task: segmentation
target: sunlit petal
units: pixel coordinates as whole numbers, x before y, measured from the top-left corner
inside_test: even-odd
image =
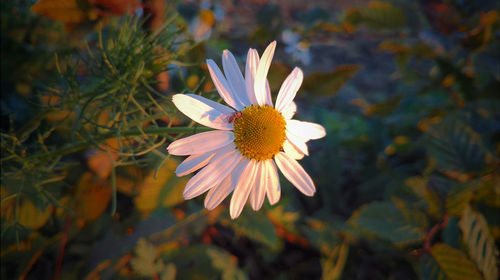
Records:
[[[286,129],[296,135],[303,135],[305,139],[309,140],[312,139],[318,139],[324,137],[326,134],[324,127],[318,124],[309,122],[294,120],[288,120],[287,123]]]
[[[177,94],[172,97],[172,101],[179,110],[194,121],[206,126],[216,129],[227,130],[233,130],[233,124],[228,123],[225,118],[226,114],[232,112],[230,108],[220,104],[214,106],[214,102],[200,96],[181,94]]]
[[[250,160],[248,164],[244,170],[235,188],[231,199],[230,206],[230,215],[232,219],[237,218],[241,213],[250,193],[251,189],[255,182],[256,174],[256,168],[257,160]]]
[[[257,69],[257,73],[255,78],[254,87],[256,98],[259,105],[268,105],[272,106],[272,103],[269,103],[268,97],[266,89],[267,78],[267,74],[269,70],[276,46],[276,41],[273,41],[266,49],[263,54],[261,58]]]
[[[226,79],[217,65],[213,60],[209,59],[208,58],[207,63],[208,69],[211,76],[213,82],[219,94],[224,100],[227,104],[236,109],[240,110],[243,108],[239,102],[237,102]]]
[[[293,159],[284,153],[282,152],[274,156],[275,160],[278,167],[284,176],[299,190],[304,194],[308,196],[313,196],[315,192],[315,188],[314,184],[312,180],[305,170]]]
[[[173,155],[187,155],[200,154],[212,151],[222,147],[234,141],[234,134],[230,131],[225,131],[215,130],[201,133],[177,140],[171,143],[167,148],[169,153]]]
[[[266,192],[266,185],[267,177],[266,179],[267,172],[265,163],[266,161],[260,161],[262,162],[257,162],[255,184],[252,188],[250,195],[250,203],[253,210],[258,211],[262,206],[265,198]]]
[[[193,177],[189,180],[185,187],[183,195],[185,199],[190,199],[195,197],[205,192],[211,188],[219,184],[227,175],[231,173],[237,164],[243,157],[235,150],[234,151],[226,154],[218,158],[211,162]]]
[[[222,55],[222,61],[225,75],[227,79],[228,84],[231,89],[232,95],[236,103],[241,107],[245,107],[250,105],[250,101],[247,94],[246,89],[245,81],[236,61],[236,60],[231,52],[225,49]]]
[[[283,83],[279,91],[275,107],[278,111],[283,112],[284,109],[288,107],[288,105],[292,102],[295,97],[297,92],[301,85],[303,80],[303,74],[300,69],[296,67],[286,79]]]

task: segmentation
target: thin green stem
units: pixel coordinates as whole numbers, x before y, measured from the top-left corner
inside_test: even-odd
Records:
[[[212,130],[211,128],[203,127],[150,127],[152,128],[136,129],[132,129],[127,131],[121,132],[120,136],[140,136],[144,134],[148,135],[157,136],[167,136],[167,134],[177,134],[181,133],[194,134],[200,132],[204,132]],[[32,155],[28,160],[37,160],[41,159],[46,160],[51,159],[55,157],[66,155],[74,153],[81,151],[90,146],[92,143],[85,141],[78,141],[74,143],[66,145],[60,148],[48,153]],[[105,141],[107,139],[116,137],[116,133],[108,133],[94,140],[97,144]]]

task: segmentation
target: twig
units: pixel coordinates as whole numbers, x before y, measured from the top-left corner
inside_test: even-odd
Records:
[[[425,242],[424,245],[424,251],[426,252],[430,252],[430,249],[432,241],[436,233],[440,230],[445,228],[448,223],[449,219],[449,218],[448,214],[445,214],[442,222],[433,226],[430,230],[426,236]]]
[[[68,239],[68,231],[71,224],[71,217],[68,217],[65,222],[65,225],[63,233],[60,247],[59,254],[57,261],[56,270],[53,279],[56,280],[58,279],[62,267],[62,263],[66,244]]]

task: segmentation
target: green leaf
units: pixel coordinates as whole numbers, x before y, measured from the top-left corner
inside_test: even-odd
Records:
[[[338,229],[332,227],[337,223],[331,220],[327,223],[323,221],[316,219],[308,219],[306,225],[301,228],[301,232],[307,239],[312,245],[319,249],[321,253],[325,255],[329,255],[333,251],[339,246],[341,241],[339,237],[340,235]],[[342,232],[346,234],[346,231]],[[342,222],[338,222],[339,224]]]
[[[496,265],[497,263],[496,256],[498,252],[495,247],[495,242],[488,229],[487,223],[484,217],[478,212],[474,211],[469,207],[465,207],[462,218],[459,223],[459,226],[463,233],[463,237],[470,256],[476,264],[479,269],[484,275],[486,280],[492,280],[497,279],[498,273]]]
[[[237,219],[230,222],[231,225],[237,234],[241,234],[246,236],[250,238],[261,242],[267,246],[276,249],[278,245],[278,239],[276,235],[274,226],[266,215],[261,211],[248,211],[246,214],[242,215]]]
[[[346,16],[345,21],[356,26],[361,25],[371,28],[378,29],[397,29],[405,26],[406,21],[405,16],[402,10],[392,4],[388,2],[378,1],[370,1],[367,7],[362,8],[358,9],[353,9],[348,11]]]
[[[500,177],[494,173],[490,174],[492,175],[487,175],[481,178],[479,184],[475,190],[474,200],[478,202],[483,203],[490,207],[496,208],[500,208],[500,199],[498,199],[500,196]],[[498,220],[500,224],[500,219],[498,219]]]
[[[360,68],[360,66],[356,65],[341,65],[336,68],[331,72],[327,73],[317,72],[312,73],[305,77],[304,82],[302,88],[307,91],[312,95],[319,96],[334,96],[339,90],[349,79],[353,77]]]
[[[481,275],[476,269],[473,263],[467,258],[463,252],[459,250],[442,243],[438,243],[433,246],[430,251],[430,256],[424,256],[424,258],[421,267],[421,279],[431,280],[435,279],[450,280],[472,280],[476,279],[478,280],[482,279]]]
[[[447,196],[446,201],[446,209],[447,213],[453,216],[458,217],[462,216],[464,210],[469,204],[473,198],[474,194],[473,193],[473,188],[468,184],[466,185],[460,185],[452,189]]]
[[[433,191],[427,187],[428,179],[421,177],[412,177],[405,180],[405,184],[411,188],[416,195],[424,201],[427,205],[427,213],[432,216],[436,218],[441,218],[442,209],[441,202],[438,195]]]
[[[434,125],[431,125],[427,132],[426,137],[424,141],[429,153],[430,157],[434,159],[438,167],[443,169],[463,171],[477,171],[482,169],[485,164],[485,160],[490,153],[484,144],[479,134],[466,124],[454,118],[448,118]]]
[[[367,107],[363,110],[366,115],[372,115],[384,117],[389,115],[390,114],[396,109],[403,98],[402,94],[389,99],[386,101],[377,104],[371,105]]]
[[[374,202],[363,207],[349,219],[349,223],[357,227],[363,231],[373,234],[380,238],[390,241],[398,245],[420,241],[424,238],[427,222],[424,213],[416,210],[411,210],[404,207],[398,208],[394,203],[388,202]]]
[[[212,257],[211,257],[209,252],[215,247],[208,245],[201,245],[191,244],[188,246],[183,246],[171,252],[162,254],[162,260],[166,263],[174,263],[177,271],[177,279],[221,279],[219,275],[221,275],[220,270],[214,266]]]
[[[471,202],[479,203],[478,202],[484,203],[492,207],[499,208],[500,204],[498,198],[500,194],[500,181],[498,176],[493,176],[487,175],[464,184],[458,184],[451,189],[447,195],[446,200],[446,212],[456,217],[462,217],[462,215]]]
[[[461,248],[461,236],[458,224],[459,220],[458,218],[454,217],[449,217],[445,227],[442,232],[442,241],[448,245],[452,247],[457,249]]]
[[[224,251],[214,248],[216,247],[212,247],[207,249],[207,255],[211,258],[213,267],[214,267],[222,271],[222,280],[246,279],[245,274],[238,268],[237,261],[236,257],[233,256]]]

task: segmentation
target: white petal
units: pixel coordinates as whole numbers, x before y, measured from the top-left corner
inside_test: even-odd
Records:
[[[250,48],[248,52],[247,57],[245,73],[245,80],[246,88],[249,100],[250,100],[251,104],[256,105],[258,105],[254,90],[254,82],[256,74],[259,61],[259,56],[256,50],[251,48]]]
[[[227,122],[225,117],[226,113],[220,111],[213,107],[211,102],[216,103],[200,96],[194,97],[191,95],[177,94],[172,97],[172,100],[176,107],[184,114],[196,122],[211,128],[225,130],[233,130],[233,124]],[[223,106],[229,109],[229,108],[220,104],[218,105]]]
[[[295,102],[292,101],[286,108],[281,111],[281,113],[286,120],[288,120],[292,118],[297,111],[297,107]]]
[[[226,79],[217,65],[213,60],[209,59],[206,62],[213,82],[219,94],[224,100],[227,104],[238,110],[244,109],[236,100]]]
[[[212,151],[227,145],[234,141],[234,135],[232,131],[228,131],[214,130],[216,131],[211,131],[199,133],[194,135],[177,140],[171,143],[168,147],[168,152],[173,155],[185,155],[200,154]]]
[[[271,94],[271,91],[269,83],[267,79],[266,80],[266,95],[265,104],[270,105],[268,106],[273,106]]]
[[[286,130],[286,138],[294,148],[302,153],[302,154],[309,155],[308,150],[308,148],[306,144],[307,140],[293,133],[288,130]]]
[[[256,166],[257,160],[250,160],[248,164],[241,175],[234,190],[231,200],[230,205],[230,215],[232,219],[237,218],[241,213],[250,193],[252,187],[255,183]]]
[[[178,165],[175,172],[178,177],[183,176],[191,173],[205,166],[215,154],[214,152],[208,152],[208,153],[192,155],[185,159],[182,163]]]
[[[303,158],[304,157],[304,153],[303,153],[293,145],[287,140],[284,141],[283,148],[284,152],[291,157],[296,160],[299,160]]]
[[[219,157],[211,162],[188,181],[184,190],[183,195],[186,200],[193,198],[205,192],[211,188],[217,185],[233,170],[236,165],[242,158],[241,154],[235,150],[231,152]]]
[[[257,168],[255,181],[255,185],[251,188],[250,199],[250,203],[253,210],[258,211],[262,206],[265,198],[266,190],[266,171],[267,173],[265,162],[267,161],[257,162]]]
[[[273,160],[268,160],[264,163],[268,166],[265,166],[266,172],[266,191],[269,202],[272,205],[276,204],[279,201],[281,192],[279,179],[277,171],[276,166]]]
[[[233,171],[217,186],[213,188],[209,191],[205,200],[205,207],[209,210],[211,210],[218,206],[234,189],[246,166],[248,165],[249,161],[248,159],[243,157],[241,161],[237,164]]]
[[[234,113],[236,111],[235,110],[229,107],[211,100],[206,98],[199,95],[193,94],[185,94],[187,95],[198,100],[203,102],[219,111],[220,112],[224,114]]]
[[[288,120],[287,122],[286,129],[296,135],[303,135],[305,139],[309,140],[310,139],[318,139],[324,137],[326,134],[324,127],[318,124],[309,122],[294,120]]]
[[[230,176],[228,176],[218,185],[210,189],[206,197],[204,202],[205,208],[209,209],[207,210],[212,210],[218,206],[232,191],[232,187],[230,179]]]
[[[259,105],[264,105],[266,104],[272,106],[272,103],[265,103],[271,100],[267,100],[266,84],[267,80],[267,76],[271,63],[274,53],[276,46],[276,41],[273,41],[266,49],[263,54],[259,62],[255,79],[254,86],[255,94]]]
[[[275,161],[283,175],[298,189],[304,194],[308,196],[313,196],[315,192],[315,188],[314,184],[312,180],[305,170],[293,159],[286,154],[281,152],[275,155]]]
[[[246,90],[245,81],[239,68],[235,58],[231,52],[227,50],[224,50],[222,57],[223,66],[225,75],[228,83],[231,89],[232,95],[235,100],[240,106],[245,107],[250,105],[250,101],[247,94]]]
[[[297,92],[301,85],[303,80],[303,73],[299,68],[295,67],[291,73],[286,79],[283,83],[279,91],[275,107],[280,113],[292,102],[295,97]]]

